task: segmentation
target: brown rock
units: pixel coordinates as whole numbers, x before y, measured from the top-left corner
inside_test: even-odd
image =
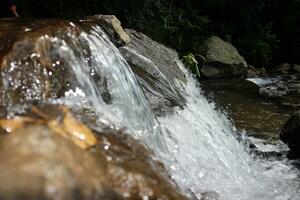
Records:
[[[70,139],[63,137],[59,134],[55,133],[45,125],[31,124],[24,127],[8,135],[1,135],[0,151],[0,199],[16,200],[20,198],[24,200],[28,199],[32,200],[55,199],[73,200],[80,199],[109,199],[113,200],[122,199],[141,199],[145,198],[154,199],[185,199],[167,179],[163,174],[165,173],[162,165],[150,159],[151,153],[147,151],[144,147],[134,140],[118,132],[118,136],[111,133],[103,134],[99,133],[99,143],[98,147],[87,151],[77,147]]]

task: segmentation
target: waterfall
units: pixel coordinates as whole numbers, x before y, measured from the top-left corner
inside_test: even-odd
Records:
[[[165,165],[169,167],[173,179],[183,188],[187,191],[191,191],[201,199],[201,194],[210,191],[215,191],[220,195],[220,199],[232,200],[275,199],[300,199],[300,185],[298,172],[291,166],[283,162],[276,161],[256,160],[250,156],[245,146],[236,139],[238,133],[234,126],[225,115],[216,110],[214,103],[209,103],[197,85],[196,81],[187,71],[182,68],[187,76],[187,85],[183,89],[186,94],[187,102],[187,107],[183,110],[177,110],[174,115],[158,118],[162,128],[168,151],[161,154],[160,150],[154,152],[163,157]]]
[[[80,35],[71,31],[59,36],[45,36],[40,38],[37,45],[46,43],[51,46],[49,56],[54,68],[58,68],[63,65],[68,70],[68,84],[62,97],[43,100],[49,102],[67,104],[74,107],[84,107],[91,108],[103,123],[114,128],[124,128],[126,133],[141,141],[154,152],[156,158],[160,160],[166,167],[171,177],[182,190],[188,195],[192,195],[201,200],[201,194],[207,192],[216,192],[222,200],[231,200],[300,199],[300,183],[298,175],[289,164],[279,161],[270,161],[253,158],[248,152],[246,147],[235,138],[239,134],[227,116],[216,110],[214,103],[209,103],[203,94],[195,79],[180,65],[187,78],[186,86],[178,81],[177,87],[186,99],[186,105],[183,109],[174,107],[174,113],[162,117],[155,117],[150,108],[149,103],[137,79],[126,62],[117,49],[109,40],[100,27],[94,26],[87,31],[70,22],[71,27],[80,29]],[[11,63],[9,68],[1,73],[2,79],[6,80],[17,68]],[[22,85],[15,84],[16,89]],[[10,84],[6,83],[8,90]],[[37,91],[41,88],[33,88]],[[52,73],[46,75],[51,77]],[[38,65],[34,61],[33,65]]]
[[[217,192],[222,199],[234,200],[271,199],[300,199],[298,174],[290,166],[280,162],[271,164],[262,161],[254,160],[249,154],[245,146],[237,141],[237,131],[227,117],[216,109],[214,104],[208,102],[194,78],[181,66],[182,71],[186,74],[187,80],[186,87],[178,82],[178,86],[187,100],[187,105],[184,109],[176,108],[174,114],[158,118],[160,128],[156,121],[143,94],[139,85],[130,69],[120,54],[98,27],[94,27],[90,34],[83,34],[83,38],[87,41],[91,49],[94,61],[95,73],[103,75],[108,79],[113,102],[109,105],[97,105],[98,99],[93,101],[105,116],[113,122],[129,128],[128,133],[145,143],[166,166],[172,178],[187,194],[191,192],[200,199],[202,193],[209,191]],[[76,76],[79,80],[83,72],[78,72]]]

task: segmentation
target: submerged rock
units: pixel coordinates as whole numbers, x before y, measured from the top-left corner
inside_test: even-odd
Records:
[[[230,77],[238,77],[246,75],[247,64],[245,60],[238,52],[234,46],[229,43],[224,41],[218,37],[213,36],[205,41],[203,49],[201,53],[203,54],[206,59],[201,69],[201,73],[207,78]]]
[[[179,65],[181,65],[177,52],[162,45],[154,41],[145,35],[133,30],[126,30],[132,41],[119,49],[123,56],[130,65],[133,71],[137,76],[150,102],[152,109],[159,115],[171,111],[174,106],[183,106],[185,102],[176,85],[178,86],[186,81],[184,73],[180,70]]]
[[[289,146],[290,150],[289,154],[287,155],[291,158],[300,158],[300,111],[299,111],[291,117],[287,122],[282,130],[281,134],[280,135],[281,140]]]

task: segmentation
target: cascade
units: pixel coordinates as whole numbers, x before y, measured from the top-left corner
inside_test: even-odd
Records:
[[[118,128],[124,128],[126,132],[142,142],[154,152],[156,158],[163,162],[171,177],[186,194],[201,199],[201,194],[207,192],[216,192],[223,199],[233,200],[272,199],[300,199],[300,184],[298,172],[293,169],[286,161],[271,161],[252,157],[244,143],[237,140],[238,132],[225,114],[218,111],[213,103],[206,99],[196,81],[187,70],[180,66],[187,79],[186,85],[179,81],[177,87],[186,99],[186,105],[183,109],[174,107],[174,112],[165,116],[155,117],[150,108],[149,103],[143,92],[141,87],[129,66],[118,50],[109,40],[100,27],[95,25],[90,30],[81,30],[79,36],[71,31],[62,36],[49,36],[41,37],[38,42],[42,44],[47,43],[51,50],[47,55],[58,67],[62,65],[67,68],[68,82],[67,88],[59,98],[42,99],[46,102],[65,104],[75,107],[86,107],[94,111],[102,123]],[[22,103],[39,99],[39,87],[27,88],[22,88],[24,83],[17,79],[14,73],[23,63],[15,57],[7,69],[1,72],[2,82],[9,92],[12,85],[15,90],[20,89],[24,92],[26,97]],[[9,99],[9,93],[0,97]],[[15,107],[11,106],[11,112],[14,112]],[[27,78],[32,80],[33,73]],[[52,76],[48,72],[44,72],[47,76]],[[71,23],[72,28],[78,26]],[[33,61],[34,66],[39,64]]]

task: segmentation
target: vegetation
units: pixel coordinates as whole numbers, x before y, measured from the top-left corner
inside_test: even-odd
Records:
[[[78,1],[70,0],[45,0],[41,1],[29,0],[19,0],[19,9],[22,16],[29,17],[54,17],[75,18],[99,13],[104,14],[114,14],[121,20],[125,27],[136,29],[149,35],[154,39],[174,48],[184,55],[190,52],[197,54],[201,44],[204,39],[211,35],[217,35],[228,41],[232,42],[249,63],[258,67],[275,65],[283,62],[300,63],[300,0],[259,0],[255,1],[251,0],[205,0],[201,1],[197,0],[93,0]]]

